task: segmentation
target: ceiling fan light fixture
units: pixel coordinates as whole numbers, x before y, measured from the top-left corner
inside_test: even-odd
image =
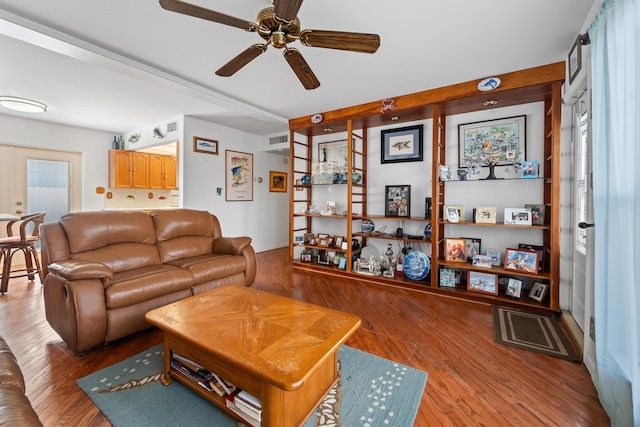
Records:
[[[43,103],[36,101],[18,97],[8,96],[0,96],[0,105],[13,110],[22,112],[33,113],[38,113],[45,112],[48,106]]]

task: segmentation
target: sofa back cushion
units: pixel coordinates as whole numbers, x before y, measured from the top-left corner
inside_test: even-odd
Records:
[[[117,273],[147,266],[160,264],[160,259],[155,243],[155,232],[153,222],[149,214],[141,211],[96,211],[94,212],[81,212],[67,214],[60,219],[60,223],[66,234],[68,242],[71,259],[78,259],[103,263]]]
[[[212,253],[213,240],[221,236],[220,226],[216,217],[205,211],[186,209],[155,210],[151,214],[155,227],[158,252],[162,263],[167,263],[180,259],[195,257]]]

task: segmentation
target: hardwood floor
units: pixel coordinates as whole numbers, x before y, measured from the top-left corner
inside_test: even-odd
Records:
[[[254,288],[356,314],[361,317],[363,324],[347,343],[347,345],[426,371],[428,380],[416,420],[415,426],[609,426],[610,422],[599,401],[588,371],[582,364],[498,345],[493,342],[492,315],[490,306],[413,291],[295,270],[287,262],[287,249],[258,253],[258,275]],[[27,385],[27,394],[45,426],[110,426],[108,422],[74,382],[78,379],[161,342],[162,336],[158,329],[150,329],[77,356],[72,354],[46,321],[40,283],[27,283],[24,278],[10,281],[8,294],[0,296],[1,333],[11,346],[23,370]]]

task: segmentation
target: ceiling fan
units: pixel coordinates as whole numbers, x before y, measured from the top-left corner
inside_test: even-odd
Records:
[[[258,14],[255,22],[246,21],[196,5],[178,0],[159,0],[161,6],[167,10],[203,19],[238,28],[251,32],[256,32],[267,42],[252,45],[217,70],[215,74],[225,77],[231,76],[265,51],[269,45],[284,49],[283,55],[302,84],[307,90],[314,89],[320,86],[320,82],[297,49],[288,47],[289,43],[299,40],[305,46],[335,49],[366,53],[375,53],[381,43],[378,34],[371,34],[335,31],[300,29],[300,22],[297,15],[303,0],[272,0],[273,6],[261,10]]]

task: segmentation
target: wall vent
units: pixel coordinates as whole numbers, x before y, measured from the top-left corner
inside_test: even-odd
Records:
[[[286,134],[281,136],[271,137],[269,140],[269,145],[273,145],[277,144],[286,143],[289,141],[289,135]]]
[[[173,132],[177,131],[177,122],[171,122],[167,124],[167,132]]]

